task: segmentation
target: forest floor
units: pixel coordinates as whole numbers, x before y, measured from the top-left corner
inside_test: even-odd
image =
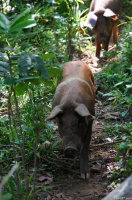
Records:
[[[90,162],[90,176],[89,180],[81,180],[79,172],[79,158],[76,162],[74,159],[63,163],[62,159],[62,167],[54,173],[52,175],[48,173],[44,175],[44,179],[41,179],[42,175],[38,174],[40,176],[39,180],[46,180],[42,181],[44,185],[49,181],[48,183],[51,188],[50,190],[45,191],[44,199],[47,200],[100,200],[104,197],[111,191],[115,188],[111,185],[112,179],[111,181],[110,171],[116,169],[117,169],[116,163],[114,159],[117,154],[117,150],[113,146],[113,140],[109,136],[105,128],[106,125],[110,125],[112,122],[116,121],[116,123],[120,123],[119,112],[112,109],[112,105],[111,105],[106,102],[104,102],[96,97],[95,109],[96,111],[96,118],[94,121],[92,138],[90,146],[90,152],[89,156]],[[101,71],[101,68],[98,66],[102,66],[101,62],[101,65],[89,58],[89,52],[82,54],[82,60],[88,64],[94,73]],[[66,165],[69,166],[70,170],[68,170]],[[95,82],[95,86],[99,84]],[[102,60],[102,62],[106,62]],[[42,198],[37,198],[40,199]]]

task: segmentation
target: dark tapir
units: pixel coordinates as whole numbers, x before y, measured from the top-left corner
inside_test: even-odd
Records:
[[[118,30],[117,28],[119,16],[120,16],[121,12],[122,3],[121,0],[92,0],[90,7],[90,11],[88,14],[87,19],[85,25],[92,29],[95,35],[96,51],[96,56],[99,57],[100,57],[101,46],[102,44],[102,48],[107,51],[108,49],[109,41],[112,34],[113,32],[113,42],[116,43],[118,39]]]
[[[56,89],[53,101],[51,114],[48,119],[49,120],[56,118],[60,135],[63,141],[64,148],[65,154],[74,154],[80,147],[80,167],[81,177],[85,179],[85,178],[89,178],[89,169],[88,152],[89,144],[91,139],[92,129],[92,124],[94,117],[95,113],[94,106],[94,81],[92,73],[87,64],[81,61],[72,61],[67,63],[62,67],[63,73],[63,77]]]

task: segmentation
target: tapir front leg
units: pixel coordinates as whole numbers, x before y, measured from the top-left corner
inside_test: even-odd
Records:
[[[117,43],[118,39],[118,28],[116,24],[113,28],[113,43]]]
[[[89,146],[91,140],[92,130],[92,123],[91,123],[88,128],[87,132],[84,138],[83,142],[81,146],[80,153],[80,169],[81,177],[84,179],[88,179],[90,177],[89,162],[89,158],[88,154]]]

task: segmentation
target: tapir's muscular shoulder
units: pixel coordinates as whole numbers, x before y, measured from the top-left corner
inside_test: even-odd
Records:
[[[81,79],[87,82],[88,82],[91,87],[94,93],[94,78],[91,70],[87,64],[81,61],[71,61],[73,62],[69,62],[65,63],[63,67],[62,66],[63,74],[62,82],[68,79],[73,77],[76,78],[76,77]]]

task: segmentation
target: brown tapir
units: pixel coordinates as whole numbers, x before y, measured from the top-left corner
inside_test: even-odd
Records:
[[[96,51],[96,56],[99,57],[100,57],[101,46],[102,44],[102,48],[107,51],[108,49],[109,41],[113,31],[113,42],[116,43],[118,39],[118,31],[117,27],[118,23],[119,20],[118,20],[121,13],[122,1],[120,0],[92,0],[90,7],[90,11],[88,14],[87,19],[85,25],[92,29],[95,35]]]
[[[95,97],[94,92],[94,79],[91,71],[87,64],[81,61],[72,61],[64,64],[62,68],[63,72],[63,77],[57,86],[52,105],[52,110],[48,120],[51,120],[55,118],[57,122],[60,135],[63,141],[64,149],[66,154],[74,154],[80,147],[80,167],[81,177],[85,179],[85,178],[89,178],[89,169],[88,152],[89,144],[91,139],[92,129],[92,124],[94,117],[95,113],[94,106]]]

